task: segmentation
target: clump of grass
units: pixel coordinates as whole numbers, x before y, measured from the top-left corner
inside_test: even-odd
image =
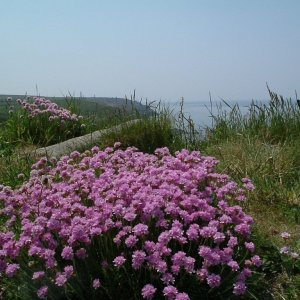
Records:
[[[161,102],[157,102],[145,103],[147,114],[142,114],[133,109],[131,114],[129,116],[121,110],[118,111],[120,117],[113,120],[119,120],[126,121],[134,119],[139,121],[134,123],[123,123],[120,131],[112,131],[102,137],[98,144],[103,147],[111,146],[117,141],[121,143],[123,150],[127,147],[133,146],[144,152],[153,153],[156,148],[163,147],[168,147],[173,154],[177,151],[183,148],[193,150],[199,146],[200,142],[200,133],[196,130],[196,126],[191,118],[186,116],[183,111],[183,100],[182,98],[180,113],[175,114],[173,110]]]
[[[154,108],[154,110],[152,106],[152,113],[148,115],[141,115],[136,112],[134,119],[138,119],[137,123],[132,124],[124,123],[120,131],[116,132],[111,132],[105,136],[103,138],[101,142],[102,146],[111,146],[116,142],[114,141],[119,141],[124,149],[130,146],[133,146],[144,152],[153,153],[156,148],[167,146],[172,148],[174,141],[174,137],[172,117],[170,113],[167,109],[163,108],[159,105]]]
[[[268,86],[270,101],[266,103],[252,101],[246,115],[242,113],[238,105],[231,106],[223,100],[223,102],[229,110],[224,109],[220,103],[218,106],[218,114],[212,115],[214,125],[211,131],[209,129],[211,140],[219,141],[228,139],[240,134],[258,138],[266,142],[273,143],[283,143],[286,141],[291,141],[295,139],[299,139],[300,125],[300,107],[299,102],[291,99],[285,99],[281,96],[271,91]]]
[[[28,153],[17,148],[11,155],[0,156],[0,184],[7,185],[12,186],[10,187],[15,187],[23,183],[24,179],[28,178],[31,169],[31,165],[34,163],[35,159]]]

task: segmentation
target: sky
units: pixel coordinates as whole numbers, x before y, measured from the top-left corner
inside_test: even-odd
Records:
[[[286,97],[295,97],[295,89],[300,94],[300,0],[294,0],[157,0],[40,0],[0,0],[0,94],[22,94],[52,96],[63,96],[69,94],[76,96],[122,97],[132,95],[135,89],[137,98],[172,102],[184,97],[186,101],[200,101],[207,100],[210,92],[213,99],[221,98],[229,100],[252,99],[267,99],[266,83],[275,91]]]

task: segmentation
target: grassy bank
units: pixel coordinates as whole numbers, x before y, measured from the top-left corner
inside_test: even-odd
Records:
[[[265,260],[265,271],[270,282],[272,293],[276,299],[298,299],[300,295],[299,261],[286,261],[285,257],[278,255],[278,250],[286,244],[280,236],[281,232],[287,231],[291,233],[290,246],[300,251],[300,154],[299,150],[300,142],[300,108],[296,100],[288,99],[269,91],[270,100],[267,104],[251,103],[247,117],[241,114],[238,106],[232,107],[230,112],[221,112],[215,117],[215,126],[210,132],[210,137],[203,146],[203,151],[218,158],[220,162],[220,169],[234,178],[242,176],[249,176],[253,181],[256,187],[247,204],[246,210],[255,218],[257,239],[261,246],[261,254]]]
[[[173,154],[183,148],[191,150],[198,150],[203,154],[215,157],[219,160],[217,171],[223,174],[228,174],[238,183],[241,178],[250,177],[256,188],[249,196],[248,201],[242,204],[243,209],[254,218],[255,222],[253,237],[258,253],[263,259],[263,265],[259,270],[260,282],[251,282],[251,293],[247,294],[247,298],[258,299],[300,299],[300,266],[299,259],[280,252],[283,246],[289,245],[295,254],[300,251],[300,143],[300,108],[295,100],[285,99],[270,91],[270,101],[266,104],[252,102],[246,116],[242,115],[237,105],[228,110],[220,110],[218,114],[214,116],[214,127],[205,129],[206,135],[203,140],[193,121],[181,112],[176,115],[166,108],[159,104],[151,106],[152,114],[145,116],[136,111],[128,114],[123,110],[116,111],[107,117],[86,116],[87,119],[93,118],[92,125],[88,125],[85,132],[110,126],[132,118],[140,118],[140,122],[133,126],[125,127],[119,133],[111,133],[100,140],[97,145],[101,148],[113,146],[116,141],[120,142],[123,149],[133,146],[147,153],[153,153],[156,148],[163,147],[168,147]],[[35,159],[28,155],[27,149],[34,146],[29,139],[23,141],[20,134],[18,141],[8,139],[9,133],[0,135],[0,147],[0,183],[14,187],[21,185],[24,179],[20,174],[24,174],[24,178],[29,178],[30,168]],[[288,240],[281,237],[281,232],[289,232],[291,236]],[[8,290],[12,288],[6,281],[6,290],[2,291],[13,298]],[[93,145],[87,145],[86,149],[79,149],[82,151],[90,149]]]

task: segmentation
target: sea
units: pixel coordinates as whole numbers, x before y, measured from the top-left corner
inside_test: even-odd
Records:
[[[183,111],[186,117],[190,117],[199,128],[211,127],[213,124],[213,116],[219,115],[220,111],[228,114],[232,109],[235,105],[239,107],[240,112],[245,116],[249,112],[249,108],[253,100],[240,100],[238,101],[230,101],[226,102],[222,101],[218,102],[202,101],[194,102],[190,101],[183,101]],[[167,105],[173,112],[176,116],[180,111],[181,107],[179,102],[175,103],[168,103]],[[266,103],[268,100],[262,100],[258,103]]]

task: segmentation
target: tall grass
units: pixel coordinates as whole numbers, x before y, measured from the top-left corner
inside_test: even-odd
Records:
[[[289,245],[300,251],[300,234],[299,230],[300,218],[300,111],[299,100],[287,99],[273,92],[268,88],[270,99],[268,103],[251,102],[247,114],[243,114],[237,104],[231,107],[225,101],[218,106],[218,113],[213,116],[214,126],[207,129],[207,139],[200,144],[202,151],[218,158],[221,162],[219,166],[222,172],[229,173],[234,179],[243,176],[249,176],[257,188],[248,201],[246,209],[254,218],[256,222],[256,240],[264,260],[264,264],[270,288],[275,299],[300,299],[300,272],[299,265],[294,265],[292,261],[286,263],[285,259],[278,251],[285,244],[280,237],[280,232],[287,231],[293,235]]]
[[[252,101],[248,109],[248,112],[245,116],[241,111],[238,105],[230,106],[227,102],[223,101],[223,103],[230,109],[223,109],[221,103],[218,107],[218,113],[213,116],[214,125],[210,132],[212,137],[217,141],[227,139],[238,134],[241,134],[258,138],[266,142],[275,143],[282,143],[286,141],[290,141],[295,139],[299,139],[300,125],[300,107],[299,102],[292,99],[285,99],[281,96],[271,91],[268,86],[268,89],[270,100],[266,103]]]

